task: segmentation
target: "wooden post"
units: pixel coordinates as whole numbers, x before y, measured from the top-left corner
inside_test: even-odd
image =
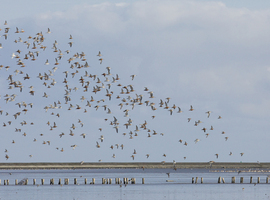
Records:
[[[251,185],[253,181],[253,177],[250,177],[250,183]]]
[[[218,178],[218,183],[221,183],[221,177]]]
[[[195,182],[196,185],[198,181],[198,177],[196,177]]]
[[[6,180],[4,180],[4,185],[6,185]]]
[[[77,178],[74,178],[74,185],[77,185]]]
[[[118,182],[118,178],[115,178],[115,184],[120,184]]]
[[[235,177],[232,177],[232,183],[235,183]]]
[[[142,184],[146,183],[145,182],[145,178],[142,178]]]
[[[92,178],[92,184],[95,184],[95,178]]]
[[[29,184],[28,183],[28,179],[25,180],[25,185]]]
[[[110,177],[109,182],[109,184],[112,184],[112,179]]]
[[[50,185],[54,185],[54,179],[52,179],[54,178],[50,179]]]
[[[201,185],[203,182],[203,177],[201,177]]]
[[[260,183],[260,177],[257,178],[257,183]]]
[[[109,178],[106,179],[106,184],[109,184]]]
[[[87,178],[84,179],[85,185],[87,184]]]
[[[102,178],[102,184],[105,184],[105,178]]]
[[[65,185],[68,185],[69,183],[69,179],[67,178],[65,178]]]
[[[18,179],[15,179],[15,185],[18,185]]]
[[[240,183],[243,183],[244,179],[244,177],[240,177]]]
[[[192,185],[194,182],[194,177],[192,177]]]
[[[222,182],[225,183],[225,179],[223,178],[222,177]]]
[[[131,184],[135,184],[136,180],[135,178],[131,178]]]
[[[41,184],[44,185],[44,179],[41,179]]]
[[[36,183],[36,179],[33,179],[33,185],[37,184]]]
[[[61,185],[61,178],[59,178],[58,185]]]
[[[266,177],[266,183],[268,183],[269,179],[269,177]]]

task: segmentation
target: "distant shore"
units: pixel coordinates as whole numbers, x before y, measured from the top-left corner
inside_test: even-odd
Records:
[[[212,162],[214,163],[208,162],[179,162],[175,164],[171,162],[167,162],[163,163],[159,162],[117,162],[119,163],[113,162],[86,162],[82,163],[78,162],[60,163],[52,162],[38,162],[36,163],[0,163],[0,170],[13,169],[44,169],[116,169],[127,168],[138,169],[142,168],[147,169],[163,169],[168,168],[166,169],[173,168],[181,169],[198,168],[212,169],[229,168],[261,168],[265,169],[270,168],[270,163],[256,163],[222,162]]]

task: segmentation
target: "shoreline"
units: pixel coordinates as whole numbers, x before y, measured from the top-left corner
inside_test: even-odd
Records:
[[[215,163],[209,162],[179,162],[174,165],[173,162],[168,162],[164,163],[158,162],[103,162],[83,162],[85,163],[77,162],[63,162],[59,163],[53,162],[38,162],[34,163],[0,163],[0,170],[16,169],[20,170],[27,169],[31,170],[36,169],[122,169],[128,168],[133,169],[138,169],[142,168],[147,169],[167,169],[172,168],[181,169],[202,168],[207,169],[236,168],[256,168],[265,169],[270,168],[270,163],[261,163],[253,162],[249,163],[241,162],[243,163],[235,162],[213,162]]]

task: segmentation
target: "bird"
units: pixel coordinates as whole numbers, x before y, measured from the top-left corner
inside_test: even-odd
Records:
[[[129,77],[131,77],[133,81],[136,75],[132,75]]]
[[[198,139],[196,139],[194,140],[195,144],[201,140]]]
[[[210,117],[210,115],[211,111],[207,111],[206,113],[208,118]]]
[[[100,51],[99,51],[97,56],[101,57],[102,56]]]

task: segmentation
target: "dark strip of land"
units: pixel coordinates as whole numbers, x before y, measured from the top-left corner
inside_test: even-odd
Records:
[[[87,162],[83,163],[77,162],[68,163],[41,162],[37,163],[0,163],[0,170],[9,169],[112,169],[131,168],[135,169],[137,168],[154,169],[175,168],[179,169],[200,168],[210,169],[231,168],[270,168],[270,163],[245,163],[223,162],[182,162],[184,163],[179,162],[175,164],[171,162],[162,163],[158,162],[118,162],[120,163],[112,162]]]

